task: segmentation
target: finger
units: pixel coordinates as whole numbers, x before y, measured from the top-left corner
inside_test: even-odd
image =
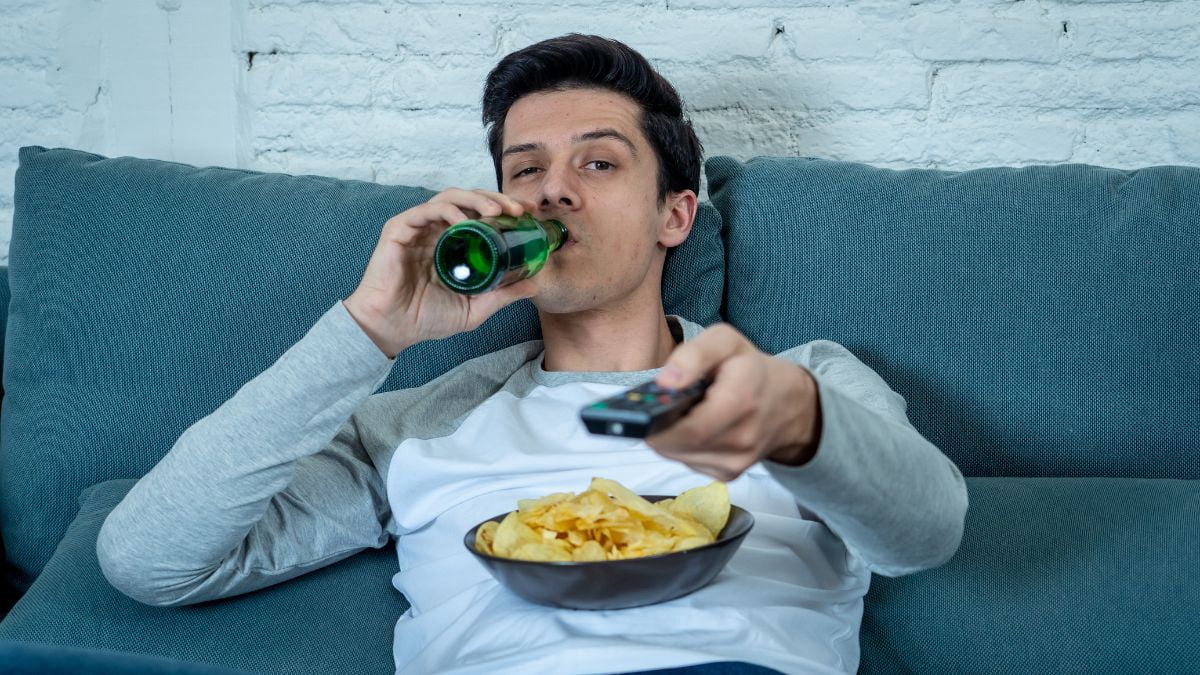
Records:
[[[646,438],[646,443],[656,449],[682,451],[695,450],[712,445],[721,432],[737,423],[737,414],[728,409],[712,404],[706,405],[700,404],[666,428]]]
[[[725,362],[716,371],[713,384],[706,390],[705,398],[672,425],[647,439],[647,444],[656,449],[692,451],[719,446],[724,435],[734,429],[747,418],[747,391],[754,391],[754,385],[750,383],[749,359],[738,356]]]
[[[519,216],[532,209],[528,208],[525,204],[512,197],[499,192],[490,191],[481,189],[476,192],[484,195],[501,206],[504,213],[515,216]]]
[[[696,446],[678,447],[655,450],[666,457],[691,464],[705,464],[724,467],[745,468],[759,459],[752,442],[755,437],[756,423],[749,419],[739,419],[716,434],[708,442]]]
[[[757,352],[753,344],[732,326],[723,323],[712,326],[693,339],[681,344],[672,351],[666,363],[657,377],[656,382],[659,386],[678,389],[692,384],[713,370],[723,361],[739,354]]]
[[[645,439],[646,445],[661,453],[673,453],[687,456],[713,446],[722,431],[735,425],[737,420],[723,414],[720,419],[702,419],[690,414],[661,431]]]
[[[418,214],[410,214],[407,219],[396,221],[390,220],[385,227],[390,227],[395,231],[391,238],[396,242],[406,245],[411,245],[420,241],[429,240],[441,234],[442,228],[438,227],[430,227],[436,224],[455,223],[468,219],[461,209],[452,204],[446,203],[429,203],[423,205],[422,211]]]
[[[705,399],[696,405],[684,418],[692,427],[689,431],[700,440],[698,445],[720,445],[725,434],[739,426],[748,417],[744,394],[739,396],[731,396],[719,392],[707,394]]]
[[[441,203],[450,203],[464,209],[468,209],[477,213],[481,216],[493,216],[500,215],[504,210],[502,204],[480,190],[465,190],[457,188],[450,188],[435,196],[431,201],[435,200]]]
[[[471,218],[463,210],[453,204],[442,204],[437,213],[438,217],[448,225],[452,225]]]

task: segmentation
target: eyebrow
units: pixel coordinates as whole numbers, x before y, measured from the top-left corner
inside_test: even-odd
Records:
[[[603,128],[575,135],[571,140],[575,144],[593,140],[608,139],[615,139],[625,144],[630,150],[634,158],[638,158],[637,148],[629,138],[615,129],[609,128]],[[513,154],[545,149],[544,143],[536,142],[510,146],[503,151],[501,157],[503,158]]]

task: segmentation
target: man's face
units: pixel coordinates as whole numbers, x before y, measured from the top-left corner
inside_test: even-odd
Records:
[[[626,96],[602,89],[577,89],[524,95],[511,106],[504,123],[502,153],[503,192],[524,203],[539,218],[560,218],[567,226],[572,240],[566,247],[552,254],[545,268],[533,278],[539,292],[532,300],[540,310],[551,313],[568,313],[618,304],[648,282],[661,283],[657,260],[668,247],[682,242],[690,228],[690,217],[682,233],[665,225],[672,220],[671,200],[660,210],[657,195],[657,158],[640,128],[640,107]]]

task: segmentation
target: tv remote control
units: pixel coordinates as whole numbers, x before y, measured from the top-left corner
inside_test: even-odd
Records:
[[[661,388],[652,380],[621,393],[586,406],[581,411],[581,417],[589,433],[634,438],[644,438],[665,429],[703,399],[705,390],[712,383],[706,377],[689,386],[681,389]]]

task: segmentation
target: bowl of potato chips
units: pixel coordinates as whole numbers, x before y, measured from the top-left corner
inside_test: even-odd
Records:
[[[615,481],[595,477],[583,493],[556,493],[539,498],[518,500],[517,510],[490,518],[467,531],[463,543],[501,584],[524,599],[549,606],[574,609],[620,609],[660,603],[689,594],[708,584],[719,574],[755,523],[752,514],[730,503],[725,483],[716,482],[686,491],[677,496],[636,494]]]

